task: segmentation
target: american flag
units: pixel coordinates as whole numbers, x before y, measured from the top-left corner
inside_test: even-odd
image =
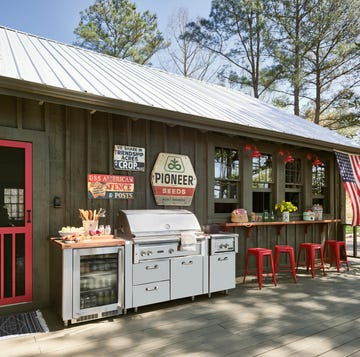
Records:
[[[340,172],[340,175],[345,189],[349,196],[353,211],[352,226],[360,226],[360,155],[349,154],[340,152],[335,152]]]

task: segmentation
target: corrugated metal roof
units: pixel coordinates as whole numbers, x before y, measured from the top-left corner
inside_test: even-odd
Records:
[[[355,143],[336,133],[299,117],[290,114],[266,103],[235,90],[196,80],[183,77],[145,66],[140,65],[117,58],[5,28],[0,26],[0,76],[27,81],[52,87],[84,93],[176,112],[186,115],[194,115],[221,122],[226,122],[263,130],[286,134],[296,137],[311,139],[328,143],[328,148],[338,145],[356,148],[360,148]]]

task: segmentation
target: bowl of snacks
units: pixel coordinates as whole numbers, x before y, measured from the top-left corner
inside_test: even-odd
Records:
[[[84,227],[75,227],[65,226],[60,230],[58,232],[61,237],[65,237],[70,235],[79,234],[83,234],[84,232]]]

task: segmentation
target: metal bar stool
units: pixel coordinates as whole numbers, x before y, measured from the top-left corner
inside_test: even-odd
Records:
[[[340,264],[341,262],[345,262],[347,266],[347,270],[349,271],[349,266],[347,258],[346,246],[345,241],[330,240],[326,240],[324,246],[324,254],[326,257],[328,248],[329,248],[329,260],[330,268],[332,265],[335,258],[335,260],[336,265],[338,273],[340,270]],[[341,259],[341,248],[343,249],[343,253],[344,257],[345,258]]]
[[[253,273],[253,271],[249,271],[248,268],[248,261],[250,256],[255,256],[256,258],[256,273],[258,280],[259,290],[260,288],[261,290],[262,286],[263,275],[267,273],[263,273],[263,268],[264,256],[268,256],[270,260],[271,270],[272,279],[275,286],[276,286],[276,279],[272,254],[272,250],[271,249],[261,248],[248,248],[246,258],[245,269],[243,283],[245,283],[246,275],[249,275]]]
[[[275,254],[274,261],[275,273],[280,272],[291,272],[295,283],[297,282],[296,273],[295,260],[294,253],[294,249],[292,246],[284,245],[275,245]],[[283,266],[285,265],[279,265],[279,261],[280,255],[281,253],[288,254],[289,258],[289,265]]]
[[[298,270],[299,265],[305,265],[308,271],[310,266],[311,267],[312,279],[314,276],[316,267],[323,270],[323,275],[327,275],[325,274],[324,263],[324,258],[323,254],[322,245],[321,244],[313,243],[302,243],[299,245],[299,249],[298,253],[296,270]],[[316,258],[316,254],[317,250],[319,253],[320,263],[317,267],[315,262]],[[305,252],[305,263],[300,263],[300,258],[303,251]]]

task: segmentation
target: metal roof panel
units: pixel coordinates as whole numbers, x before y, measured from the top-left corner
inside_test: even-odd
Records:
[[[155,108],[213,120],[219,125],[226,123],[288,135],[298,138],[305,138],[327,143],[329,148],[334,144],[360,149],[358,145],[337,133],[299,117],[288,113],[273,106],[235,90],[209,83],[187,78],[117,58],[9,29],[4,27],[0,27],[0,76],[7,77],[18,80],[22,80],[66,90],[69,90],[142,105]]]

